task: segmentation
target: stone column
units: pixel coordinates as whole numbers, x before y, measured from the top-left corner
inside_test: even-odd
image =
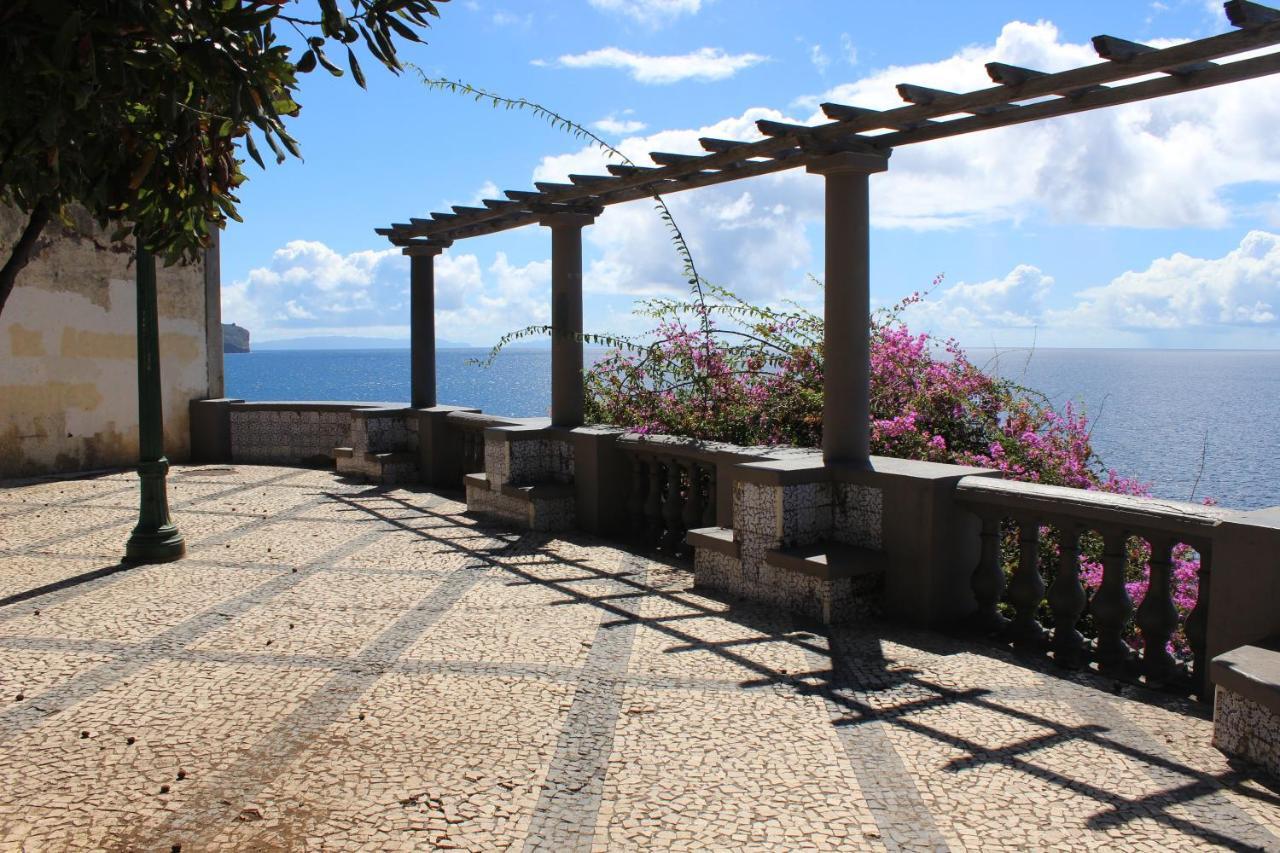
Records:
[[[584,213],[554,213],[543,218],[539,223],[552,229],[552,387],[551,420],[553,426],[574,427],[581,426],[584,420],[582,318],[582,257],[581,238],[582,228],[594,222],[594,216]]]
[[[825,176],[825,259],[823,462],[868,467],[870,451],[870,332],[868,175],[886,170],[889,153],[842,152],[818,157],[807,166],[809,172]]]
[[[431,408],[437,404],[436,389],[436,351],[434,309],[434,259],[448,244],[433,244],[407,245],[402,251],[410,257],[411,388],[411,407],[416,408]]]

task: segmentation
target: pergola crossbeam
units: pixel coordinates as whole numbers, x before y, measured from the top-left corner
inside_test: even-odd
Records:
[[[1157,48],[1144,44],[1130,41],[1107,35],[1098,35],[1091,40],[1100,57],[1114,62],[1128,62],[1139,56],[1155,52]],[[1167,73],[1182,74],[1205,70],[1214,67],[1214,63],[1201,61],[1162,70]]]
[[[652,161],[660,166],[675,165],[679,165],[696,160],[701,159],[701,155],[687,154],[667,152],[650,152],[649,156]]]
[[[910,103],[902,107],[881,111],[835,105],[823,110],[834,122],[812,126],[769,121],[756,123],[765,139],[749,142],[708,139],[705,156],[659,153],[666,162],[654,168],[609,164],[610,182],[535,183],[538,192],[507,191],[507,197],[518,204],[475,208],[463,215],[434,216],[431,221],[395,225],[378,233],[399,239],[426,236],[451,239],[493,233],[539,221],[528,205],[609,205],[795,167],[831,150],[883,149],[1152,98],[1277,73],[1277,53],[1216,65],[1213,60],[1280,44],[1280,12],[1257,3],[1235,0],[1226,3],[1227,16],[1238,30],[1160,49],[1112,37],[1100,37],[1103,62],[1051,74],[994,62],[987,68],[997,86],[964,93],[904,85]],[[1142,81],[1151,74],[1167,75]]]
[[[883,120],[882,128],[903,130],[935,124],[935,120],[927,119],[916,121],[896,121],[891,118],[885,119],[886,113],[878,110],[835,103],[827,102],[819,105],[823,112],[828,118],[837,121],[848,121],[858,119],[878,118]]]

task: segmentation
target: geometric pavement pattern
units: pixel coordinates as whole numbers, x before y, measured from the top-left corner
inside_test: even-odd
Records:
[[[833,630],[694,590],[688,571],[583,535],[517,534],[470,517],[455,493],[358,485],[324,471],[260,466],[175,466],[169,478],[172,512],[188,543],[188,557],[176,563],[128,568],[117,561],[137,515],[134,473],[0,483],[0,849],[624,850],[629,849],[873,850],[1280,849],[1280,791],[1214,750],[1206,707],[1083,674],[1064,674],[963,639],[878,622]]]

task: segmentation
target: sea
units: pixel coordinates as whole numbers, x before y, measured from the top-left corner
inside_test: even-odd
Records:
[[[1280,351],[1085,349],[972,349],[967,352],[974,363],[1040,393],[1059,408],[1069,401],[1090,417],[1092,444],[1104,466],[1149,484],[1154,496],[1170,499],[1199,501],[1208,497],[1229,508],[1250,509],[1280,505]],[[225,356],[226,395],[251,400],[335,400],[389,402],[409,399],[409,350],[265,350]],[[494,414],[522,417],[547,415],[550,397],[550,352],[546,349],[506,349],[488,367],[475,363],[487,357],[486,349],[440,349],[437,354],[437,396],[441,403],[473,406]],[[603,352],[587,350],[588,362]]]

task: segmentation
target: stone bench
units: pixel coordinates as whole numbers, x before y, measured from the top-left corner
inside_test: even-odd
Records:
[[[1215,686],[1213,744],[1225,754],[1260,765],[1273,777],[1280,779],[1280,640],[1257,646],[1243,646],[1215,657],[1211,662],[1210,676]]]

